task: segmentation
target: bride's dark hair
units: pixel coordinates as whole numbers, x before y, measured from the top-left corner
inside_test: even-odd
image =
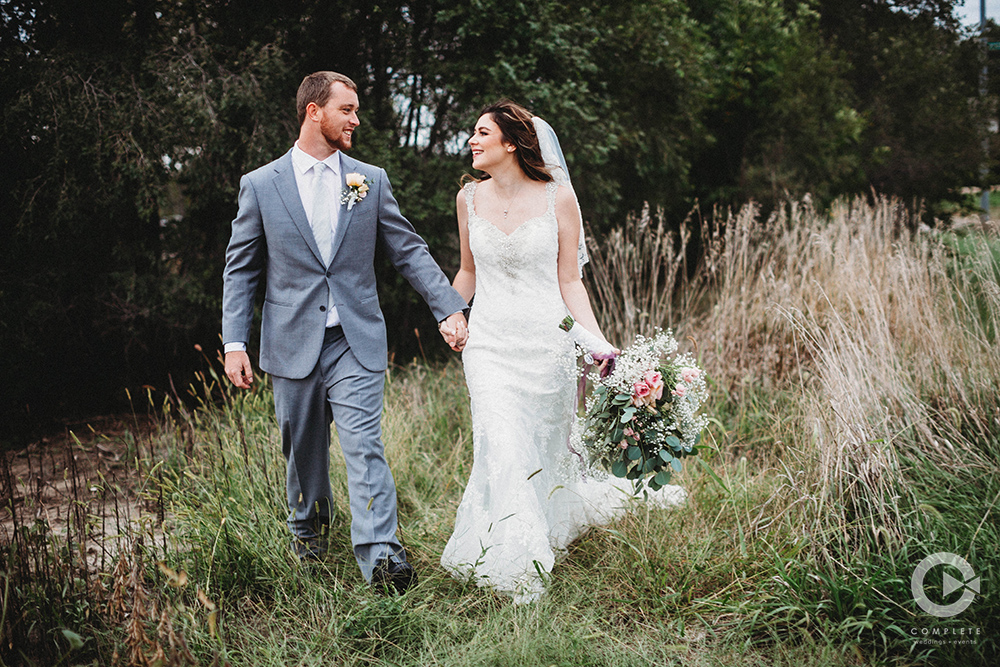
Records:
[[[503,139],[514,145],[516,149],[515,153],[522,171],[531,179],[548,183],[552,178],[545,166],[533,120],[533,115],[524,107],[508,99],[502,99],[482,109],[480,116],[488,114],[501,131]]]

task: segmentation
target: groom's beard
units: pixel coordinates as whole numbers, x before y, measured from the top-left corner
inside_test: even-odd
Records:
[[[324,138],[329,146],[334,150],[341,150],[346,151],[350,149],[352,145],[351,137],[343,132],[347,127],[333,128],[331,123],[323,123],[320,128]]]

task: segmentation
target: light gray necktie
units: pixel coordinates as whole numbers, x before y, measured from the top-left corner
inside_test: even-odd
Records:
[[[334,208],[331,198],[331,190],[324,181],[329,180],[325,176],[325,171],[330,168],[323,162],[318,162],[313,167],[314,175],[314,190],[313,211],[311,221],[313,232],[325,266],[329,266],[332,253],[332,219]]]

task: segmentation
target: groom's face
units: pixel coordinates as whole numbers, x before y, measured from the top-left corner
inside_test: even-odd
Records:
[[[347,150],[351,148],[353,131],[360,123],[357,114],[359,103],[357,93],[339,81],[332,84],[332,93],[326,104],[322,109],[322,116],[320,122],[320,129],[328,145],[335,150]]]

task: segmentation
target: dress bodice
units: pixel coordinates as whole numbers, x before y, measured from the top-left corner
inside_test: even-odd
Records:
[[[468,214],[469,241],[476,267],[476,286],[473,318],[480,318],[484,313],[511,316],[516,314],[519,319],[531,321],[539,326],[548,326],[554,321],[558,323],[566,314],[558,282],[558,225],[555,213],[555,201],[558,185],[553,181],[546,185],[546,209],[544,213],[526,220],[508,234],[476,212],[475,204],[476,182],[466,185],[465,192]]]

